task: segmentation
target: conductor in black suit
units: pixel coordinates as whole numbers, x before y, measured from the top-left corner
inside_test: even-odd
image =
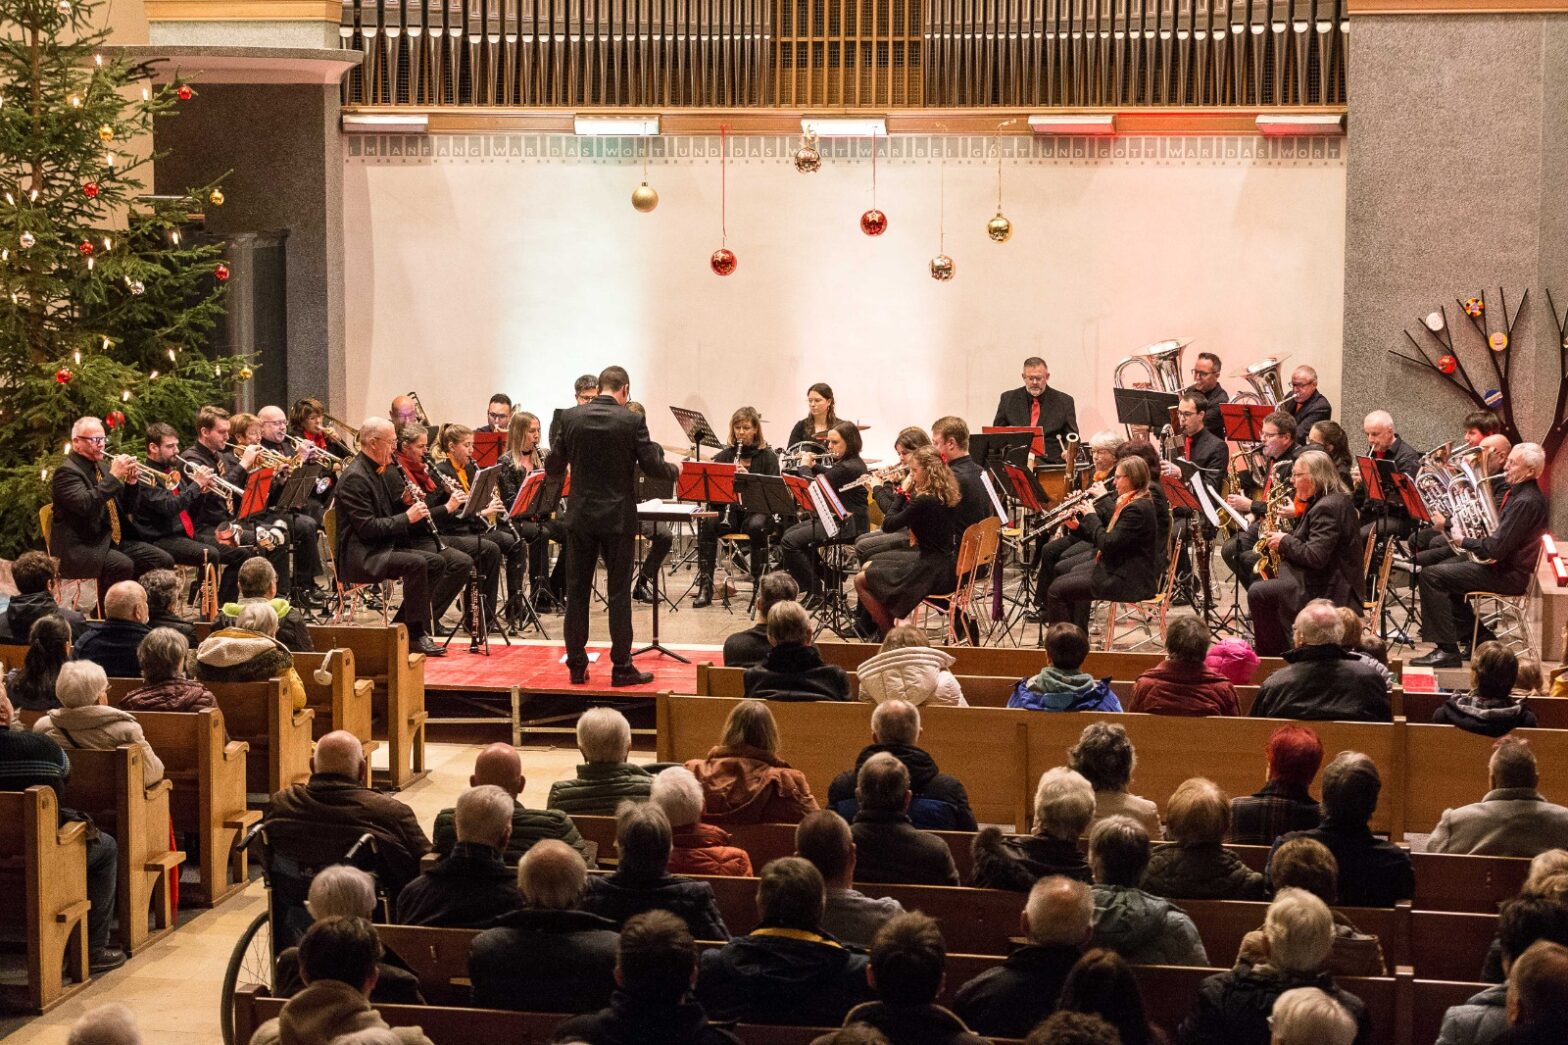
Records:
[[[653,478],[672,480],[680,474],[677,466],[665,462],[662,448],[651,440],[644,417],[628,409],[629,377],[623,367],[611,366],[599,374],[597,396],[565,412],[544,467],[549,476],[558,476],[571,469],[571,491],[564,521],[567,543],[565,642],[571,683],[584,684],[588,679],[587,637],[592,578],[600,556],[605,561],[612,652],[612,686],[631,686],[651,682],[652,674],[640,672],[632,663],[631,589],[635,536],[638,531],[636,469]]]
[[[1046,362],[1041,357],[1030,357],[1024,361],[1022,376],[1024,386],[1002,393],[993,424],[998,426],[1043,428],[1044,437],[1044,456],[1048,461],[1062,460],[1061,443],[1068,433],[1078,433],[1074,400],[1069,394],[1048,387],[1049,373]]]

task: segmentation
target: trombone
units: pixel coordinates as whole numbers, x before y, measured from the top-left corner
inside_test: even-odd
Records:
[[[359,433],[359,429],[349,425],[345,422],[328,414],[323,414],[323,425],[325,433],[334,438],[345,446],[357,445]],[[353,440],[353,444],[342,438],[343,432],[347,434],[349,440]]]

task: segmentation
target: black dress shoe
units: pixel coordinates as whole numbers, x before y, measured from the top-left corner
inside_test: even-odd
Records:
[[[1463,666],[1464,658],[1460,653],[1436,648],[1427,654],[1413,659],[1409,663],[1415,666],[1438,668],[1454,668]]]
[[[105,947],[91,952],[89,956],[89,965],[90,971],[93,975],[104,973],[123,966],[127,960],[127,955],[122,949],[115,947]]]
[[[413,644],[415,651],[423,654],[428,657],[440,657],[446,655],[446,648],[427,635],[423,635]]]
[[[697,591],[692,603],[693,608],[704,608],[710,606],[713,601],[713,582],[710,576],[698,579]]]
[[[612,672],[611,685],[615,687],[622,687],[644,685],[652,682],[654,677],[652,673],[640,671],[634,667],[629,668],[615,668]]]
[[[635,584],[632,595],[634,600],[639,603],[650,604],[654,602],[654,596],[650,583],[645,579],[639,579]]]
[[[572,685],[583,685],[587,683],[589,678],[588,672],[588,668],[585,666],[581,668],[569,668],[569,680]]]

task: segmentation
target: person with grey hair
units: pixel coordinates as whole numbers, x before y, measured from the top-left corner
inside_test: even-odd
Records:
[[[1093,823],[1117,815],[1130,817],[1141,824],[1151,838],[1160,836],[1161,828],[1157,806],[1150,800],[1130,793],[1128,788],[1137,764],[1135,749],[1123,725],[1102,720],[1094,722],[1084,728],[1077,743],[1068,749],[1068,766],[1083,776],[1093,787],[1095,799]]]
[[[887,700],[877,705],[871,716],[871,744],[860,751],[854,768],[836,775],[829,788],[827,806],[851,822],[858,812],[855,791],[858,773],[867,760],[878,753],[890,754],[904,764],[909,773],[912,798],[908,812],[911,821],[916,828],[935,830],[974,831],[977,825],[964,784],[941,771],[932,756],[918,745],[921,734],[921,719],[918,707],[903,700]]]
[[[103,595],[104,619],[88,622],[79,638],[74,641],[76,659],[97,662],[112,677],[135,677],[140,673],[136,654],[140,644],[151,629],[148,625],[149,613],[146,591],[138,582],[127,580],[115,584]]]
[[[1539,780],[1536,757],[1528,741],[1506,736],[1495,743],[1489,762],[1490,789],[1479,802],[1455,809],[1445,810],[1428,843],[1428,852],[1532,858],[1547,850],[1568,847],[1568,808],[1547,801],[1538,789]]]
[[[314,652],[315,648],[306,620],[286,599],[278,597],[277,569],[265,558],[257,555],[247,561],[238,568],[238,600],[223,605],[215,625],[220,628],[234,626],[236,618],[244,607],[255,603],[266,603],[274,609],[279,621],[276,637],[293,652]]]
[[[95,663],[86,661],[71,661],[62,666],[56,680],[56,695],[61,707],[50,710],[35,722],[33,731],[47,736],[65,749],[112,750],[122,745],[133,745],[141,748],[144,786],[150,787],[164,777],[164,766],[146,739],[141,726],[130,712],[108,705],[108,679],[102,667]]]
[[[809,614],[798,601],[781,601],[769,608],[766,625],[770,648],[761,662],[746,669],[744,679],[744,695],[752,698],[783,701],[849,700],[848,675],[842,667],[825,663],[812,640],[812,624]]]
[[[650,803],[623,803],[617,814],[616,843],[619,863],[613,875],[592,877],[582,909],[622,924],[634,915],[657,908],[670,911],[683,919],[696,939],[727,941],[730,937],[711,885],[699,880],[680,878],[668,873],[668,862],[672,844],[672,829],[662,809]]]
[[[1315,988],[1327,994],[1349,1014],[1356,1028],[1353,1041],[1361,1045],[1371,1042],[1371,1028],[1366,1009],[1358,997],[1337,987],[1326,968],[1333,937],[1333,917],[1323,901],[1301,889],[1283,889],[1270,905],[1265,920],[1266,956],[1255,964],[1238,964],[1234,969],[1206,978],[1199,989],[1193,1011],[1182,1023],[1177,1036],[1178,1045],[1270,1045],[1270,1017],[1280,996],[1300,988]]]
[[[1343,647],[1344,626],[1335,606],[1317,600],[1304,607],[1295,618],[1295,648],[1285,655],[1288,665],[1265,678],[1248,714],[1252,717],[1305,720],[1392,721],[1391,700],[1380,671]]]
[[[138,578],[147,596],[149,628],[168,627],[178,632],[190,642],[194,642],[196,634],[193,622],[180,615],[177,609],[184,597],[184,587],[176,570],[152,570]]]
[[[722,664],[727,667],[750,667],[761,663],[772,648],[767,635],[767,616],[773,606],[782,602],[798,600],[799,586],[787,571],[779,570],[764,574],[756,585],[755,604],[755,623],[751,628],[731,634],[724,640]]]
[[[822,920],[824,930],[842,942],[858,947],[868,947],[877,930],[889,919],[904,911],[899,901],[889,897],[869,897],[853,888],[857,852],[849,825],[841,816],[830,810],[819,810],[807,815],[798,826],[795,835],[796,855],[811,862],[823,877],[826,893],[826,905]]]
[[[1115,950],[1131,964],[1208,965],[1207,955],[1194,923],[1178,906],[1139,888],[1150,857],[1149,838],[1140,824],[1126,816],[1115,816],[1095,824],[1089,838],[1089,860],[1096,880],[1092,888],[1095,907],[1093,945]]]
[[[72,1025],[67,1038],[67,1045],[142,1045],[143,1038],[133,1014],[124,1004],[108,1003],[89,1010]]]
[[[1055,875],[1041,878],[1031,888],[1020,922],[1027,944],[1012,951],[1003,962],[971,979],[958,990],[953,1003],[953,1010],[977,1033],[998,1038],[1021,1038],[1055,1010],[1062,986],[1090,940],[1093,931],[1094,901],[1089,885],[1077,880]]]
[[[678,766],[665,769],[655,776],[649,800],[664,811],[672,827],[672,850],[668,865],[669,873],[685,875],[751,876],[753,872],[750,858],[746,851],[729,844],[731,836],[719,826],[702,822],[705,800],[702,786],[688,769]]]
[[[1060,876],[1086,883],[1092,882],[1092,874],[1077,841],[1087,831],[1095,816],[1096,796],[1091,784],[1082,774],[1062,766],[1043,772],[1035,790],[1033,834],[1007,837],[997,827],[989,826],[980,831],[973,844],[973,886],[1027,892],[1039,878]]]
[[[542,840],[551,839],[562,841],[576,849],[592,867],[592,848],[581,836],[571,818],[560,810],[527,808],[520,799],[526,783],[518,750],[509,743],[497,742],[484,747],[475,758],[473,771],[468,780],[469,786],[496,785],[513,797],[511,836],[503,852],[506,864],[514,866],[533,845]],[[443,856],[451,852],[456,842],[455,808],[450,807],[441,810],[437,815],[432,833],[433,850]]]
[[[1414,876],[1409,853],[1386,840],[1374,837],[1368,824],[1377,807],[1382,783],[1376,766],[1370,757],[1360,752],[1346,751],[1340,753],[1323,769],[1321,785],[1324,820],[1313,830],[1287,833],[1274,842],[1275,850],[1292,838],[1311,838],[1321,843],[1331,851],[1338,865],[1338,904],[1347,907],[1391,907],[1414,896]]]
[[[703,953],[696,990],[698,1000],[713,1019],[760,1024],[831,1026],[841,1023],[849,1009],[872,996],[866,977],[867,958],[821,932],[826,889],[820,872],[808,861],[794,856],[773,860],[762,869],[757,888],[758,927],[749,935],[733,938],[724,948]]]
[[[522,906],[522,898],[515,887],[514,874],[502,857],[512,830],[513,797],[498,786],[486,784],[471,788],[460,796],[455,807],[456,842],[449,854],[402,889],[396,901],[397,920],[402,924],[450,928],[476,928],[490,924],[498,917]]]
[[[647,801],[653,778],[646,770],[627,761],[631,748],[631,729],[624,715],[612,708],[594,707],[583,712],[576,725],[577,745],[585,761],[577,767],[574,778],[551,783],[546,808],[570,814],[597,815],[614,815],[622,801]]]
[[[912,799],[909,769],[891,753],[883,752],[871,755],[860,765],[857,775],[855,797],[859,808],[850,826],[859,857],[857,876],[859,881],[957,886],[961,883],[948,844],[939,837],[914,827],[907,812]]]
[[[378,903],[374,878],[367,872],[345,863],[323,868],[311,881],[305,906],[314,923],[333,917],[375,919]],[[386,1004],[422,1005],[426,1003],[416,975],[396,962],[380,960],[377,979],[369,995],[371,1001]],[[282,998],[290,998],[304,989],[305,984],[300,971],[298,946],[281,951],[274,960],[273,995]]]
[[[574,1012],[594,1011],[610,1003],[614,980],[617,934],[616,922],[580,909],[587,887],[587,868],[580,854],[561,841],[547,840],[536,843],[520,861],[515,880],[527,906],[502,916],[473,940],[468,965],[475,1006],[523,1011]]]
[[[185,636],[171,628],[159,627],[153,629],[143,640],[138,652],[144,684],[128,693],[119,703],[123,711],[196,711],[218,707],[215,696],[202,684],[186,677],[186,665],[189,648]]]
[[[295,710],[303,710],[308,700],[302,679],[295,671],[292,652],[275,637],[278,627],[277,613],[269,604],[262,602],[245,605],[232,626],[214,630],[198,646],[196,654],[196,673],[199,680],[207,682],[240,682],[263,681],[281,676],[288,680],[288,688]]]
[[[1549,527],[1548,503],[1538,481],[1546,466],[1545,450],[1537,443],[1520,443],[1508,453],[1504,474],[1508,492],[1501,500],[1496,528],[1484,539],[1462,537],[1456,526],[1449,536],[1450,544],[1469,555],[1423,568],[1417,578],[1421,604],[1421,637],[1436,644],[1430,653],[1412,660],[1412,664],[1435,667],[1458,667],[1465,661],[1460,646],[1473,632],[1474,616],[1466,596],[1477,590],[1512,596],[1525,593],[1533,576],[1542,537]],[[1478,642],[1495,638],[1483,624]]]
[[[1277,998],[1271,1013],[1272,1045],[1353,1045],[1358,1028],[1355,1019],[1335,997],[1317,987],[1300,987],[1286,991]]]

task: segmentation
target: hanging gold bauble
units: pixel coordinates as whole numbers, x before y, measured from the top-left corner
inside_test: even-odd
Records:
[[[222,206],[225,201],[225,197],[222,191],[215,188],[209,193],[209,202],[214,206]]]
[[[944,254],[939,254],[930,259],[929,265],[930,273],[932,278],[938,281],[949,281],[954,278],[955,268],[953,258]]]
[[[1003,243],[1009,240],[1013,230],[1011,221],[999,210],[995,216],[987,222],[986,231],[990,239],[999,243]]]
[[[813,173],[820,169],[822,161],[820,152],[816,145],[816,138],[810,138],[795,152],[793,158],[796,169],[801,173]]]
[[[253,371],[251,367],[247,366],[243,366],[238,369],[237,375],[240,380],[250,380],[253,376]]]
[[[652,212],[658,204],[659,200],[658,193],[644,181],[632,192],[631,201],[634,209],[642,213]]]

